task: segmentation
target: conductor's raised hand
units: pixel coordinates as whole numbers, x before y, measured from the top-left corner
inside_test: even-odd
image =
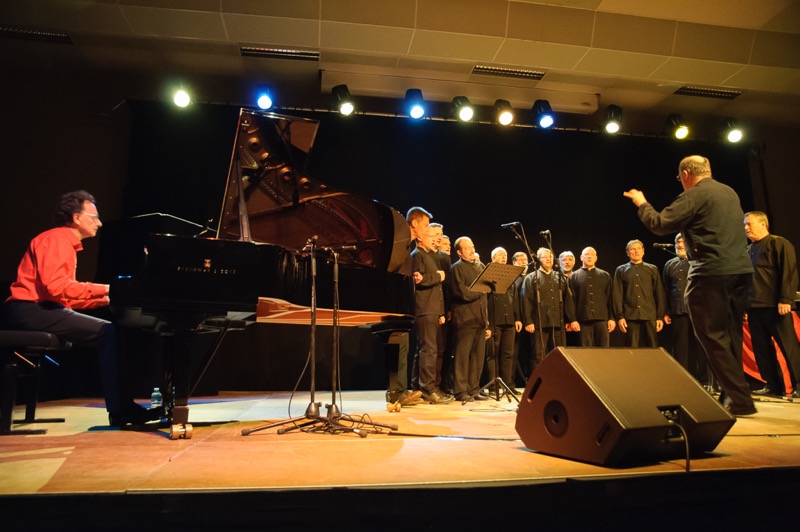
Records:
[[[631,199],[635,206],[638,207],[643,204],[648,202],[642,192],[636,189],[631,189],[628,191],[623,193],[624,196]]]

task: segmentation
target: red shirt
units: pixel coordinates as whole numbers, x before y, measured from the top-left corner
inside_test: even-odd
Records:
[[[76,281],[77,253],[83,249],[81,241],[69,227],[59,227],[43,232],[32,240],[18,268],[17,279],[11,286],[11,295],[8,300],[35,301],[51,301],[72,309],[88,309],[108,305],[109,299],[106,285]]]

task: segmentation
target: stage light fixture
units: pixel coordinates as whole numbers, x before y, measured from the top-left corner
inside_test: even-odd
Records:
[[[731,143],[738,143],[743,139],[744,135],[743,131],[736,123],[732,118],[725,119],[724,130],[724,135],[726,140]]]
[[[425,109],[423,96],[421,89],[407,89],[405,96],[405,100],[408,110],[409,116],[413,119],[421,119],[425,114]]]
[[[256,103],[258,107],[262,110],[267,110],[273,107],[274,101],[272,88],[268,85],[262,85],[257,88],[256,95]]]
[[[619,106],[613,105],[609,105],[606,109],[604,128],[607,133],[611,134],[615,134],[619,132],[621,127],[622,110]]]
[[[670,114],[667,119],[667,123],[668,131],[677,139],[682,140],[689,136],[689,128],[684,122],[680,114]]]
[[[176,106],[184,108],[188,106],[191,102],[191,98],[188,92],[183,89],[179,89],[174,93],[173,97],[173,101]]]
[[[453,114],[458,117],[459,120],[466,122],[472,120],[474,113],[474,109],[466,96],[458,96],[452,99],[452,106]]]
[[[554,115],[551,106],[547,100],[536,100],[532,108],[532,116],[535,123],[538,127],[545,129],[550,128],[554,123]]]
[[[332,91],[337,109],[342,116],[348,116],[354,112],[354,105],[347,86],[343,84],[332,87]]]
[[[495,101],[494,107],[496,114],[496,121],[500,124],[505,126],[509,125],[513,122],[514,118],[513,108],[508,100],[499,99]]]

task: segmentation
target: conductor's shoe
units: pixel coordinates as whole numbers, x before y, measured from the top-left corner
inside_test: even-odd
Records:
[[[739,406],[731,404],[726,404],[728,405],[724,405],[725,409],[732,415],[739,417],[749,416],[757,413],[757,410],[754,405],[748,406]]]
[[[164,411],[163,407],[147,409],[135,403],[121,411],[109,412],[109,425],[113,427],[121,427],[125,425],[143,425],[150,421],[156,421],[164,418]]]

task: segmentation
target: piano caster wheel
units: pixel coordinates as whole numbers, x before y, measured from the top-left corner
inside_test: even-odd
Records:
[[[191,439],[192,435],[192,425],[187,423],[186,425],[180,424],[172,425],[170,428],[170,440],[187,439]]]

